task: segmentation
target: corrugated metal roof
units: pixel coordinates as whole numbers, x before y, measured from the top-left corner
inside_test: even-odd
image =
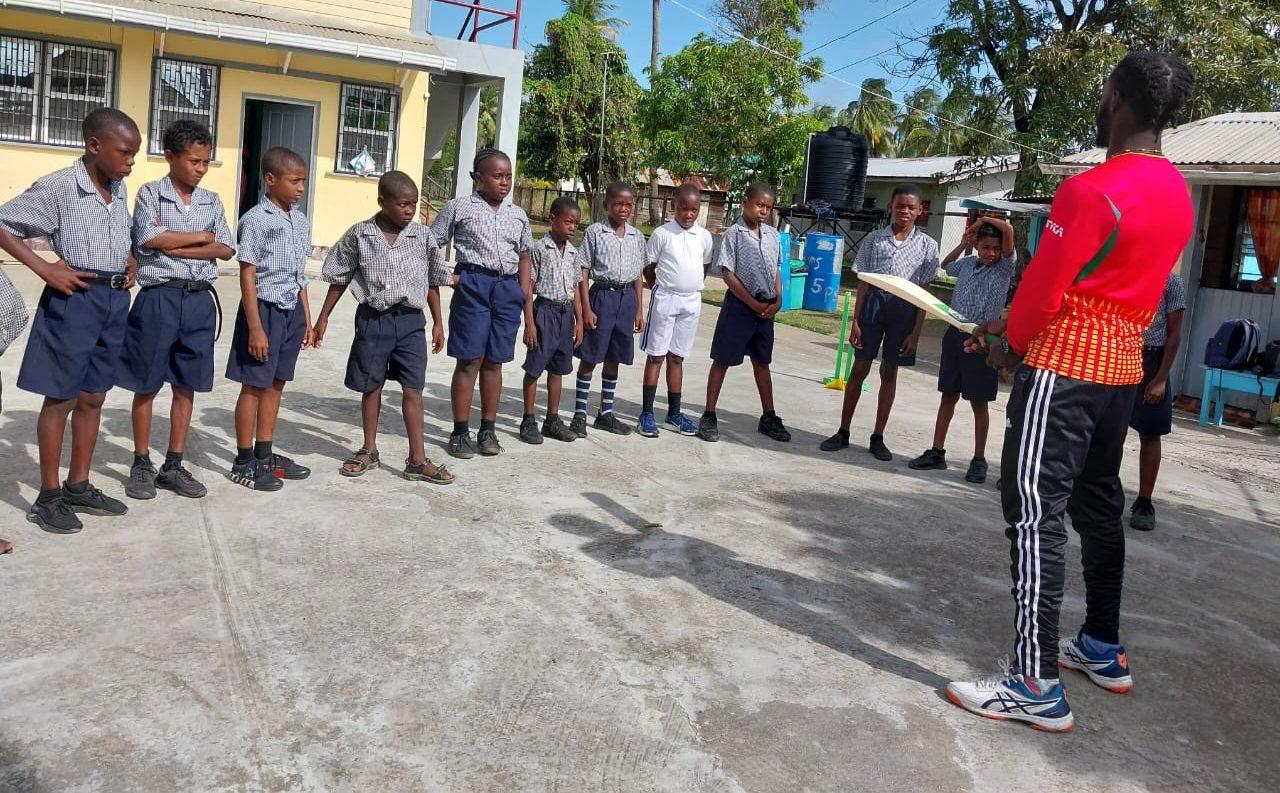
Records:
[[[925,180],[932,181],[952,181],[981,173],[996,173],[1018,169],[1019,156],[1010,155],[980,160],[972,157],[922,157],[900,158],[871,158],[868,162],[867,178]]]
[[[416,36],[406,29],[362,23],[239,0],[220,0],[216,3],[201,3],[194,0],[112,0],[106,3],[87,0],[4,0],[8,6],[97,19],[167,31],[258,43],[283,49],[302,49],[334,55],[369,59],[401,65],[441,69],[455,69],[456,61],[443,55],[430,39]]]
[[[1207,118],[1165,131],[1162,142],[1163,151],[1172,163],[1180,166],[1201,165],[1234,166],[1263,165],[1280,165],[1280,112],[1260,112],[1256,113],[1229,113]],[[1063,158],[1063,164],[1091,165],[1103,162],[1106,154],[1105,149],[1098,148]]]

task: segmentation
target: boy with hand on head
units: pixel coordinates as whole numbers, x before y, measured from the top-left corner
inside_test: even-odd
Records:
[[[849,447],[849,430],[864,382],[877,356],[881,356],[880,385],[874,430],[869,442],[869,451],[877,460],[890,461],[893,456],[882,438],[896,395],[896,382],[898,367],[915,365],[915,354],[925,314],[908,302],[882,290],[859,282],[855,300],[855,313],[849,340],[854,349],[854,363],[844,393],[840,428],[819,446],[824,451],[837,451]],[[937,277],[939,263],[939,245],[915,224],[923,212],[922,190],[915,184],[901,184],[894,189],[891,201],[891,226],[868,233],[859,247],[855,260],[854,271],[895,275],[923,286]]]
[[[169,125],[164,134],[164,153],[170,173],[162,180],[144,185],[138,192],[134,213],[133,236],[140,292],[130,311],[119,372],[119,385],[135,393],[132,410],[135,452],[126,493],[134,499],[154,499],[157,486],[189,498],[202,498],[208,491],[182,464],[192,413],[195,392],[211,392],[214,378],[214,343],[220,312],[213,286],[218,274],[218,261],[235,257],[234,242],[218,195],[198,186],[210,167],[213,139],[208,129],[195,121],[181,120]],[[172,389],[168,451],[158,473],[149,454],[154,399],[166,381]]]
[[[314,348],[322,345],[330,315],[348,286],[359,303],[345,379],[346,387],[362,394],[363,445],[342,464],[340,474],[354,478],[380,466],[377,435],[383,387],[388,378],[401,383],[402,409],[409,445],[403,476],[408,480],[450,485],[455,477],[443,466],[434,465],[425,454],[423,395],[428,357],[423,307],[429,307],[432,318],[432,353],[439,353],[445,342],[438,287],[453,281],[432,231],[414,220],[419,208],[419,191],[413,180],[401,171],[388,171],[378,180],[378,213],[369,220],[355,224],[327,253],[321,277],[331,284],[311,335]]]
[[[659,433],[653,410],[659,376],[665,360],[668,391],[668,408],[665,424],[666,428],[687,436],[697,435],[697,427],[681,410],[684,359],[691,352],[701,312],[701,293],[714,248],[712,235],[697,223],[702,201],[700,188],[691,182],[678,187],[675,198],[675,218],[654,231],[647,246],[649,263],[644,272],[645,278],[652,290],[641,348],[647,355],[643,384],[643,406],[637,429],[643,437],[657,437]]]
[[[243,385],[234,411],[237,453],[230,475],[232,481],[257,491],[272,492],[282,489],[283,479],[300,480],[308,477],[311,470],[273,451],[274,432],[284,385],[293,378],[300,349],[310,346],[312,332],[305,269],[310,250],[310,222],[297,206],[305,191],[309,167],[299,155],[285,147],[273,147],[264,154],[261,165],[267,192],[262,201],[243,215],[238,223],[241,305],[237,315],[226,377]]]
[[[545,437],[571,443],[577,437],[559,417],[559,406],[562,393],[563,376],[573,372],[573,350],[583,337],[582,303],[578,288],[583,274],[577,262],[577,250],[570,240],[577,232],[582,213],[575,199],[562,195],[549,207],[550,233],[534,246],[532,253],[532,287],[536,296],[533,308],[534,322],[525,326],[525,343],[529,347],[524,366],[524,415],[520,430],[520,439],[531,444],[541,444]],[[540,433],[536,421],[536,398],[538,379],[545,370],[547,374],[548,407],[546,419]]]
[[[753,182],[745,191],[741,217],[725,231],[717,261],[728,290],[715,330],[711,349],[712,367],[708,377],[706,408],[700,422],[699,435],[704,441],[715,442],[720,440],[716,410],[720,393],[729,368],[740,365],[746,357],[750,357],[762,408],[758,431],[779,442],[790,442],[791,435],[775,412],[770,366],[774,343],[774,319],[781,306],[781,240],[777,230],[767,222],[774,208],[775,193],[771,185]]]
[[[137,126],[127,115],[111,107],[90,111],[82,124],[85,154],[71,166],[48,175],[0,208],[0,247],[47,282],[40,298],[17,381],[19,388],[45,396],[37,425],[41,490],[27,517],[49,532],[69,534],[84,528],[75,512],[104,516],[125,514],[128,507],[89,484],[89,473],[106,393],[114,384],[129,311],[129,293],[136,276],[126,190],[122,180],[129,175],[142,140]],[[48,236],[58,259],[51,264],[35,254],[23,240]],[[72,424],[72,452],[67,481],[60,485],[61,454],[68,417]]]
[[[962,398],[970,403],[975,419],[975,449],[965,480],[975,484],[985,482],[988,468],[985,452],[989,426],[988,404],[997,398],[999,374],[986,363],[986,355],[980,351],[965,352],[966,333],[949,326],[942,340],[938,387],[942,395],[935,426],[933,446],[908,464],[913,470],[946,470],[945,441],[957,403]],[[956,278],[952,308],[976,324],[999,320],[1004,309],[1010,281],[1017,266],[1015,231],[1005,219],[987,217],[979,219],[966,230],[963,240],[942,262],[943,269]],[[961,256],[969,249],[975,250],[975,255]]]
[[[523,209],[508,200],[514,172],[508,155],[495,149],[483,149],[473,160],[474,194],[447,202],[430,226],[440,244],[453,243],[457,264],[449,322],[448,355],[457,361],[450,388],[454,425],[447,449],[450,455],[460,459],[472,459],[477,452],[488,457],[502,453],[495,426],[502,385],[502,365],[514,359],[516,336],[523,316],[526,326],[534,325],[530,282],[532,238],[531,226]],[[481,428],[473,440],[469,423],[477,377],[481,383]]]
[[[605,189],[606,221],[591,224],[584,233],[577,259],[584,275],[579,289],[583,306],[584,334],[576,352],[580,360],[577,379],[575,413],[570,427],[577,437],[586,437],[586,420],[592,376],[596,365],[603,363],[601,403],[594,427],[620,435],[630,435],[631,428],[619,421],[613,411],[619,364],[631,365],[634,359],[634,335],[644,330],[642,274],[648,262],[644,234],[629,223],[634,207],[634,192],[626,182],[614,182]]]
[[[1140,436],[1139,477],[1139,494],[1131,506],[1130,527],[1143,531],[1154,531],[1156,520],[1152,499],[1161,461],[1161,437],[1172,432],[1172,394],[1168,387],[1168,378],[1180,346],[1183,316],[1186,306],[1185,290],[1181,278],[1171,271],[1150,327],[1144,332],[1142,358],[1143,376],[1136,393],[1134,406],[1129,425]]]

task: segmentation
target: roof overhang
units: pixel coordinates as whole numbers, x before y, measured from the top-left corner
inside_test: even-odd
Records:
[[[0,0],[0,7],[24,9],[169,32],[181,33],[199,37],[229,40],[340,57],[374,61],[401,67],[433,71],[453,71],[457,64],[456,59],[444,56],[428,42],[415,42],[408,46],[387,46],[327,36],[300,33],[293,30],[274,28],[269,24],[258,25],[228,22],[213,18],[221,12],[211,3],[206,16],[202,17],[199,9],[174,6],[188,13],[167,13],[142,7],[142,3],[128,5],[82,0]],[[167,4],[149,3],[159,9]]]
[[[1189,183],[1202,184],[1263,184],[1280,185],[1280,166],[1262,165],[1251,167],[1219,167],[1203,164],[1174,165]],[[1083,172],[1097,166],[1099,163],[1084,163],[1059,162],[1039,164],[1040,169],[1047,175],[1069,177]]]

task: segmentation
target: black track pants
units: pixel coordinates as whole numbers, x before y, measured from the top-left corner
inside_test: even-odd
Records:
[[[1123,526],[1124,495],[1119,473],[1136,386],[1107,386],[1073,379],[1023,365],[1017,369],[1007,411],[1008,420],[1002,454],[1002,506],[1010,538],[1016,633],[1014,663],[1026,674],[1047,678],[1058,677],[1059,613],[1064,583],[1065,519],[1068,515],[1081,538],[1087,610],[1084,632],[1101,641],[1117,644],[1125,552]]]

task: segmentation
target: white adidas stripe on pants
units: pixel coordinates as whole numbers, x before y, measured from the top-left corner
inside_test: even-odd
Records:
[[[1016,599],[1019,611],[1016,622],[1018,636],[1016,648],[1017,661],[1021,671],[1026,675],[1037,676],[1040,663],[1038,614],[1040,594],[1040,564],[1039,525],[1044,513],[1039,490],[1039,476],[1047,419],[1057,375],[1049,371],[1036,369],[1023,416],[1016,478],[1021,506],[1020,519],[1016,526],[1019,550],[1017,592]]]

